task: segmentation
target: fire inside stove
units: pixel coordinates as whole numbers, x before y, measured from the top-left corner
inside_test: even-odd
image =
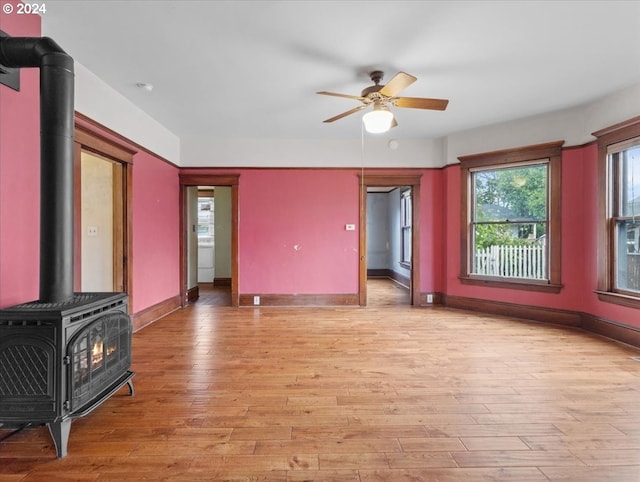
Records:
[[[117,345],[113,345],[106,348],[106,353],[105,350],[105,343],[101,340],[97,340],[93,345],[91,352],[91,365],[92,369],[100,367],[104,359],[109,357],[117,351]],[[85,367],[88,368],[88,365]]]
[[[80,355],[76,357],[78,360],[78,365],[76,369],[77,372],[83,374],[82,378],[88,374],[88,372],[101,368],[103,360],[107,357],[107,359],[117,351],[117,345],[113,345],[106,347],[106,353],[105,350],[105,344],[102,339],[94,341],[91,351],[90,350],[91,356],[87,358],[85,349],[81,351]]]

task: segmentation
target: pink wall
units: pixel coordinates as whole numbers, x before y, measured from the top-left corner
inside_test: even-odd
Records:
[[[241,172],[239,188],[239,252],[239,289],[241,293],[291,294],[333,294],[358,293],[358,237],[359,201],[357,172],[350,170],[298,170],[275,169],[271,170],[246,170]],[[345,231],[345,224],[356,224],[356,231]]]
[[[444,284],[445,293],[449,295],[534,306],[540,306],[592,314],[606,319],[640,327],[640,316],[637,310],[599,301],[593,292],[597,285],[596,261],[597,257],[597,211],[598,201],[597,178],[597,147],[593,144],[582,147],[565,149],[562,156],[562,278],[563,288],[559,294],[539,293],[520,290],[463,285],[458,279],[460,267],[459,259],[460,227],[460,170],[458,165],[445,168],[446,208],[445,232],[447,237],[445,257],[447,261]]]
[[[585,195],[597,200],[597,192],[585,192],[585,175],[593,175],[586,164],[588,147],[563,149],[562,158],[562,280],[564,287],[559,296],[555,295],[550,296],[559,299],[559,307],[570,310],[581,311],[585,309],[585,300],[595,288],[595,280],[586,276],[588,265],[595,263],[596,258],[587,255],[586,244],[589,240],[594,240],[596,232],[586,218],[588,213],[594,216],[593,220],[598,209],[588,210]],[[597,156],[597,148],[593,154]]]
[[[459,256],[460,250],[460,165],[451,165],[443,170],[444,197],[444,215],[442,227],[443,234],[442,247],[442,267],[443,279],[442,283],[443,293],[450,295],[467,296],[461,293],[455,289],[463,288],[458,279],[460,272],[460,260]]]
[[[178,168],[163,162],[143,150],[134,156],[133,175],[133,290],[133,305],[132,309],[134,313],[180,294],[180,256],[179,187]]]
[[[443,267],[442,258],[444,238],[442,234],[443,218],[445,211],[444,206],[443,189],[444,171],[440,169],[423,170],[421,181],[420,192],[421,203],[420,208],[420,225],[421,229],[420,238],[420,291],[426,293],[443,292]]]
[[[21,85],[19,93],[5,86],[0,86],[0,308],[38,299],[39,254],[39,70],[26,68],[20,71]],[[33,15],[7,15],[0,12],[0,29],[12,36],[40,36],[40,17]],[[14,6],[18,1],[10,1]]]

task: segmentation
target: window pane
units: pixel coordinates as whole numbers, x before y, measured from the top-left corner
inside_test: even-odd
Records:
[[[548,279],[546,233],[547,227],[546,223],[492,223],[490,224],[476,224],[474,231],[474,253],[473,274],[479,275],[515,278],[538,279]]]
[[[548,176],[548,163],[541,163],[515,167],[480,170],[473,173],[474,187],[474,206],[475,222],[472,230],[473,242],[473,264],[472,273],[477,275],[531,279],[548,279],[548,259],[546,241],[547,230]]]
[[[411,263],[411,243],[412,239],[411,232],[411,227],[407,227],[402,229],[402,261],[406,263]]]
[[[412,222],[412,211],[411,192],[412,191],[408,190],[401,193],[401,221],[403,227],[407,226],[411,226]]]
[[[640,216],[640,146],[635,147],[622,152],[621,161],[621,205],[621,216]]]
[[[476,222],[527,221],[538,220],[544,222],[547,218],[547,163],[508,168],[477,171],[472,174],[475,188],[474,197],[474,213]]]
[[[616,285],[618,289],[630,291],[634,291],[640,293],[640,221],[625,220],[617,222],[617,267],[616,265],[617,276]]]

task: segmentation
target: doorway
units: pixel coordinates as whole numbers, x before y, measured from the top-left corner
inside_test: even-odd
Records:
[[[187,246],[187,301],[219,306],[231,306],[231,233],[232,229],[231,216],[231,186],[186,186],[186,190]]]
[[[80,292],[124,292],[130,297],[128,306],[132,306],[132,287],[130,257],[132,243],[130,223],[131,219],[131,204],[130,199],[132,151],[82,128],[75,126],[74,178],[74,290]]]
[[[419,236],[420,230],[419,221],[420,187],[421,174],[394,175],[361,173],[360,178],[360,237],[359,302],[360,306],[366,306],[368,294],[367,287],[369,275],[369,256],[373,263],[378,262],[375,258],[376,251],[380,252],[380,246],[372,250],[368,250],[369,241],[367,232],[369,227],[367,210],[369,192],[393,192],[397,189],[399,211],[398,212],[399,222],[400,238],[398,248],[398,271],[402,272],[401,267],[406,273],[406,277],[399,277],[408,283],[409,290],[408,303],[416,306],[420,304]],[[385,251],[387,246],[382,246]]]
[[[80,200],[81,252],[81,292],[98,292],[121,291],[124,285],[121,255],[123,244],[120,230],[115,227],[122,222],[121,200],[115,187],[121,183],[121,169],[116,163],[93,153],[81,151],[81,196]]]
[[[410,186],[367,187],[367,217],[366,238],[367,250],[366,254],[367,264],[367,306],[411,305],[410,295],[411,279],[411,244],[412,228],[411,224],[412,200],[412,190]]]
[[[198,299],[200,304],[235,306],[239,305],[238,283],[238,175],[194,175],[184,174],[180,176],[181,190],[181,284],[184,297],[182,301],[183,305]]]

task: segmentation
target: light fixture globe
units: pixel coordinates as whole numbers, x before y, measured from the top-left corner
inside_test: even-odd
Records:
[[[382,106],[379,102],[375,102],[373,110],[365,114],[362,119],[367,132],[376,134],[387,132],[391,127],[394,118],[392,113],[386,106]]]

